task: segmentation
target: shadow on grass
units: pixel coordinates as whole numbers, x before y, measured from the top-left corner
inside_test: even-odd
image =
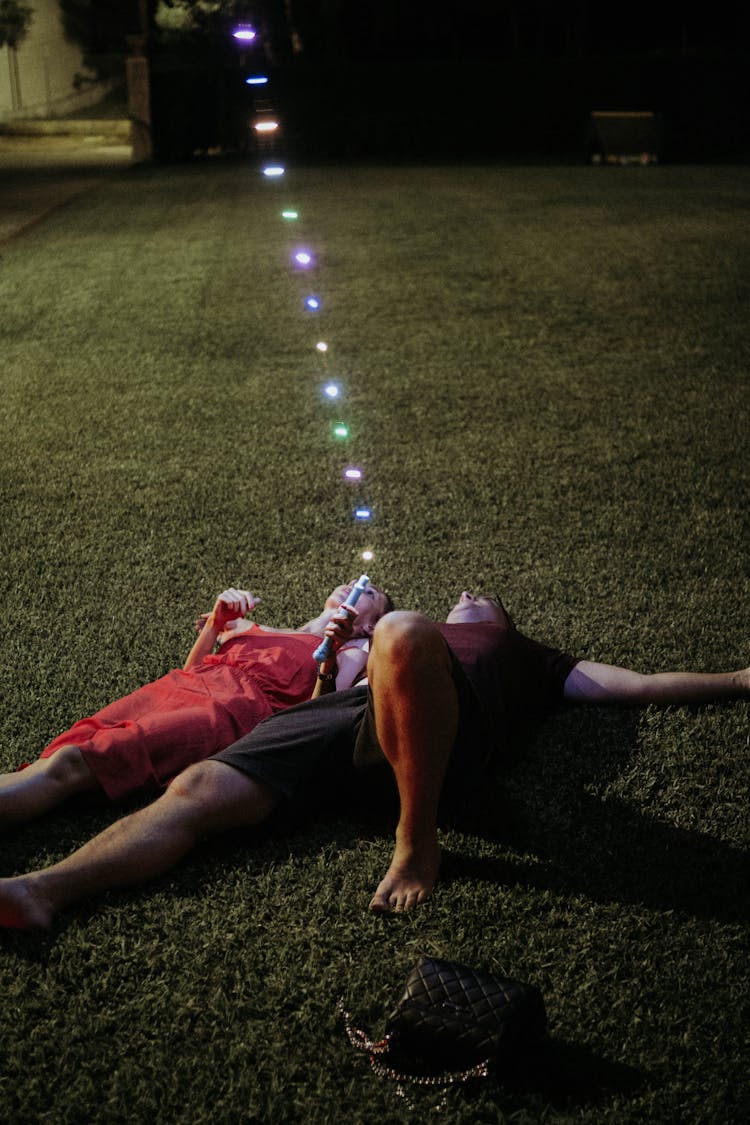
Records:
[[[573,850],[571,841],[555,855],[541,855],[545,862],[542,867],[504,858],[470,857],[448,852],[441,875],[442,882],[467,879],[506,885],[531,887],[559,894],[582,894],[601,903],[616,902],[641,905],[660,911],[671,910],[695,917],[723,922],[745,922],[750,916],[750,909],[740,891],[747,881],[747,856],[704,834],[650,821],[616,801],[597,802],[593,797],[586,802],[585,826],[578,839],[578,850]],[[521,838],[516,845],[528,851]]]
[[[532,1052],[528,1052],[514,1059],[512,1073],[502,1074],[497,1079],[503,1093],[521,1102],[530,1097],[541,1098],[558,1110],[601,1104],[618,1095],[625,1097],[634,1095],[648,1083],[648,1075],[640,1069],[599,1056],[588,1047],[550,1038]]]
[[[448,856],[443,879],[467,878],[510,885],[532,886],[562,894],[583,894],[596,901],[635,904],[723,922],[745,922],[750,916],[750,905],[740,890],[747,882],[747,855],[729,844],[698,830],[678,827],[652,817],[618,797],[593,795],[586,787],[593,781],[601,789],[630,761],[638,745],[637,713],[588,710],[569,715],[563,744],[549,750],[540,732],[527,732],[529,756],[517,752],[505,776],[499,769],[482,791],[478,803],[460,825],[461,830],[540,858],[542,866],[508,859]]]
[[[491,1102],[504,1113],[529,1112],[536,1114],[552,1109],[561,1112],[601,1106],[615,1098],[634,1097],[649,1084],[649,1075],[640,1069],[598,1055],[587,1046],[571,1044],[559,1039],[547,1038],[536,1047],[517,1052],[498,1067],[489,1080],[479,1079],[455,1086],[437,1089],[404,1082],[402,1088],[414,1111],[434,1112],[436,1098],[443,1098],[442,1089],[448,1090],[444,1112],[450,1113],[455,1098],[468,1103]],[[417,1073],[426,1076],[439,1072],[394,1053],[389,1059],[388,1065],[405,1074]]]

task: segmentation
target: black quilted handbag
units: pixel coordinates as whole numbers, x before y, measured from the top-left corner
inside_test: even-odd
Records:
[[[374,1042],[362,1031],[353,1027],[348,1012],[343,1012],[349,1041],[357,1048],[368,1051],[372,1067],[379,1075],[422,1085],[446,1086],[496,1074],[518,1051],[539,1041],[546,1030],[546,1013],[542,995],[535,987],[511,978],[498,977],[458,964],[423,956],[409,974],[403,993],[386,1020],[384,1039]]]

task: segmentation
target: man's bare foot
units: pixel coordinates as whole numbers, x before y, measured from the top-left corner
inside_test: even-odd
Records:
[[[35,886],[32,880],[24,876],[0,880],[0,927],[24,929],[31,928],[48,928],[52,922],[54,911],[49,901]]]
[[[378,887],[369,905],[370,910],[377,913],[397,913],[407,911],[423,903],[430,897],[439,873],[441,858],[441,848],[435,839],[419,846],[404,846],[397,844],[388,871]]]

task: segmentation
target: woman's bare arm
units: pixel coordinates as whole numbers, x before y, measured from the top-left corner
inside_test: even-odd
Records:
[[[232,588],[220,594],[211,612],[206,618],[197,638],[183,666],[183,670],[187,671],[199,665],[205,656],[211,653],[220,635],[226,628],[230,621],[243,617],[254,609],[260,599],[256,598],[248,591],[243,591]]]

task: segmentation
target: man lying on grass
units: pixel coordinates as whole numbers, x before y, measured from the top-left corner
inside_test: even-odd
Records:
[[[370,584],[360,599],[356,611],[342,605],[352,589],[353,582],[335,587],[316,616],[295,630],[262,626],[247,619],[259,602],[250,592],[231,588],[219,595],[211,612],[196,621],[198,636],[182,669],[176,669],[77,723],[50,743],[32,765],[0,776],[0,828],[33,819],[75,794],[101,791],[114,802],[141,791],[163,791],[179,772],[230,745],[275,712],[311,698],[318,682],[313,654],[329,626],[339,650],[336,678],[329,681],[331,688],[349,688],[366,666],[370,637],[379,618],[393,607],[388,596]],[[348,618],[345,635],[340,621]]]
[[[303,799],[309,803],[358,774],[387,760],[395,776],[400,802],[395,849],[387,872],[369,906],[376,912],[401,912],[424,902],[432,892],[440,865],[437,823],[476,782],[489,755],[503,743],[508,724],[523,714],[540,712],[561,703],[679,704],[750,697],[750,669],[716,674],[673,672],[644,675],[626,669],[575,658],[522,636],[498,600],[463,593],[443,625],[411,612],[391,612],[376,625],[368,665],[369,686],[359,685],[295,707],[269,718],[233,746],[181,773],[158,801],[113,824],[59,864],[0,882],[0,924],[10,927],[48,927],[57,911],[85,897],[108,889],[138,883],[167,871],[204,836],[232,828],[262,824],[282,805]]]

